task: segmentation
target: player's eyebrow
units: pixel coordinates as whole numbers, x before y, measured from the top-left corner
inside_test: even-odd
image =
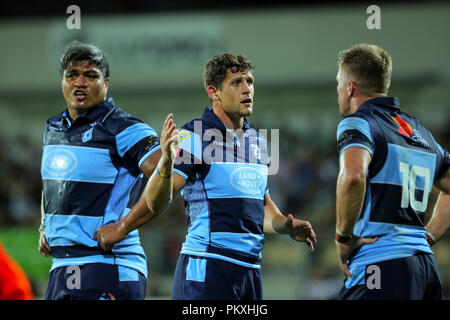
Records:
[[[95,68],[93,68],[86,70],[81,70],[78,68],[71,68],[66,70],[65,73],[66,74],[79,74],[81,73],[85,75],[99,75],[103,73],[99,70],[100,69],[93,67]]]
[[[75,68],[69,68],[71,69],[67,69],[66,68],[65,73],[75,73],[79,72],[79,70]]]
[[[83,74],[89,75],[93,75],[93,74],[97,75],[101,74],[101,71],[95,68],[91,69],[88,70],[84,71],[83,70]]]
[[[245,79],[246,81],[250,80],[250,81],[254,82],[254,78],[253,76],[248,74],[249,73],[244,73],[246,74],[242,74],[234,76],[233,75],[230,79],[230,82],[233,82],[237,80],[241,80],[241,81]]]

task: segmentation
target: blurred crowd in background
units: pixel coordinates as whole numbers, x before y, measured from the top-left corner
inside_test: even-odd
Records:
[[[303,139],[297,133],[283,128],[280,132],[280,169],[278,174],[269,178],[269,187],[271,195],[284,214],[293,213],[296,218],[311,221],[318,238],[315,254],[307,254],[306,247],[290,244],[290,240],[283,238],[268,236],[263,257],[263,275],[272,273],[272,269],[287,273],[291,278],[297,280],[290,299],[334,299],[342,284],[343,276],[339,271],[334,253],[335,193],[336,180],[338,172],[338,156],[335,149],[321,147],[311,139]],[[38,230],[40,219],[40,207],[41,187],[40,168],[41,146],[35,144],[26,135],[18,135],[7,139],[0,135],[0,225],[3,229],[11,227],[29,227],[36,233],[36,242],[29,246],[37,248]],[[149,274],[148,297],[165,298],[170,296],[171,280],[180,248],[186,228],[186,221],[182,200],[178,199],[176,203],[163,215],[140,230],[142,244],[147,250],[149,266]],[[446,299],[450,298],[450,264],[448,252],[436,251],[436,259],[441,268],[441,274],[444,285]],[[40,279],[30,277],[36,297],[44,295],[47,274],[42,274]],[[269,252],[279,247],[271,244],[278,241],[281,246],[290,245],[284,255],[293,257],[294,261],[284,260]],[[442,146],[448,150],[450,146],[450,127],[447,130],[433,133]],[[435,246],[448,249],[450,241],[448,236]],[[32,254],[38,255],[37,249]]]

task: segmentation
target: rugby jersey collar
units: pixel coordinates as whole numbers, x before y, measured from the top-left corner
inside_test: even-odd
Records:
[[[211,123],[215,128],[226,131],[228,129],[223,123],[214,113],[211,106],[208,107],[206,107],[204,112],[202,118],[203,121]],[[244,120],[243,129],[244,131],[252,127],[252,125],[248,122],[246,118],[244,116]]]
[[[400,108],[400,104],[398,98],[392,97],[376,97],[378,98],[373,98],[366,101],[360,106],[360,109],[364,108],[369,107],[369,108],[374,106],[377,107],[385,108],[398,109]]]
[[[89,122],[93,122],[97,120],[103,115],[105,114],[115,106],[115,105],[114,101],[112,97],[110,97],[106,99],[96,107],[91,110],[88,111],[79,115],[77,119],[80,118],[84,118],[88,120]],[[63,120],[68,124],[69,128],[73,123],[69,116],[67,108],[62,114]]]

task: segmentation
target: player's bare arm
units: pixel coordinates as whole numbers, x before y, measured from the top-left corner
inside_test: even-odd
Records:
[[[349,253],[352,247],[376,241],[376,238],[359,238],[351,236],[355,224],[361,212],[363,206],[366,188],[366,175],[371,159],[371,155],[366,149],[358,147],[350,147],[343,152],[340,158],[340,169],[337,181],[336,202],[336,209],[337,213],[336,230],[337,236],[342,238],[336,241],[337,246],[338,256],[341,269],[347,277],[351,277],[346,260]]]
[[[447,233],[450,228],[450,168],[440,179],[435,182],[435,186],[441,190],[440,194],[434,208],[433,214],[430,220],[426,226],[429,238],[429,243],[433,244],[438,241]]]
[[[343,234],[351,234],[354,226],[358,218],[362,208],[366,189],[366,174],[371,158],[370,153],[365,149],[357,147],[351,147],[344,151],[340,158],[340,169],[337,182],[337,220],[336,227],[339,232]]]
[[[147,204],[151,211],[158,214],[165,210],[173,200],[175,195],[183,188],[186,182],[181,176],[173,172],[174,163],[178,150],[178,131],[174,122],[173,121],[173,115],[169,114],[165,121],[161,132],[161,136],[160,140],[162,155],[155,171],[150,178],[145,193]]]
[[[310,223],[309,222],[293,218],[292,214],[288,214],[287,217],[282,214],[276,205],[267,193],[264,198],[264,233],[273,233],[288,234],[294,240],[300,242],[305,242],[310,250],[310,251],[314,252],[314,244],[318,241]]]

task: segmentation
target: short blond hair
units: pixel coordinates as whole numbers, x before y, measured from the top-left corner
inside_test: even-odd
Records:
[[[338,66],[349,76],[351,80],[355,81],[359,90],[364,94],[377,93],[383,93],[387,94],[391,82],[392,66],[392,59],[386,51],[378,46],[364,43],[356,45],[348,49],[339,52],[338,61]]]

